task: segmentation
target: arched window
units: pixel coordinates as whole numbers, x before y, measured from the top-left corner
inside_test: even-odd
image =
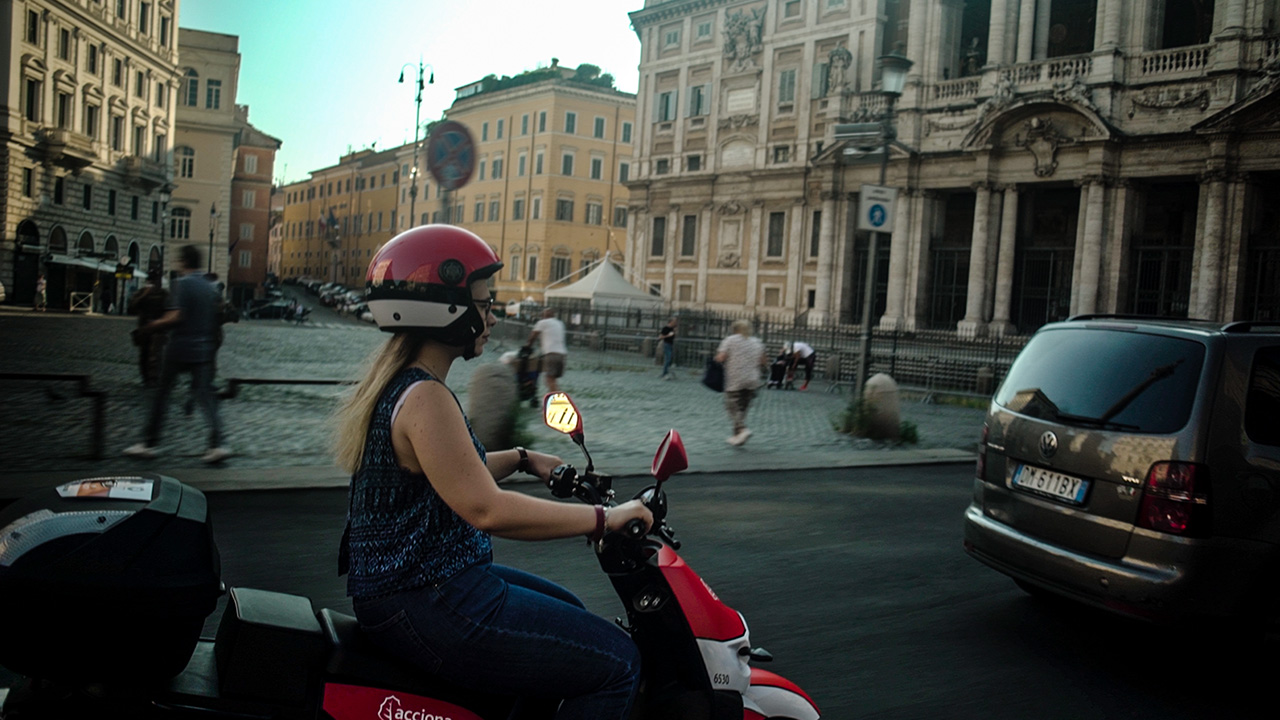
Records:
[[[103,252],[105,256],[114,261],[119,259],[119,251],[117,239],[113,235],[108,237],[105,243]]]
[[[137,241],[131,241],[128,250],[128,255],[130,259],[130,267],[137,267],[140,255],[140,250]]]
[[[148,275],[161,272],[161,254],[158,246],[153,245],[150,250],[148,259],[147,270]]]
[[[197,106],[199,91],[199,80],[198,73],[193,69],[188,68],[185,72],[182,80],[181,93],[182,104],[191,107]]]
[[[93,236],[87,231],[80,236],[78,243],[78,255],[92,255],[95,251],[95,246]]]
[[[176,174],[182,178],[194,178],[195,150],[188,146],[182,146],[175,149],[176,169]]]
[[[171,215],[171,219],[170,236],[175,239],[190,240],[190,234],[191,211],[187,208],[177,207],[172,210]]]
[[[51,233],[49,243],[49,252],[54,253],[67,254],[67,239],[65,231],[60,227],[56,227]]]
[[[19,245],[32,247],[39,246],[40,242],[38,226],[33,222],[29,220],[25,220],[18,225],[17,232],[17,240]]]

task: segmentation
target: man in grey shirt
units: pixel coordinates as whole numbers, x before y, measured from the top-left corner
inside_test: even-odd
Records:
[[[190,373],[192,377],[192,388],[209,424],[210,431],[208,449],[201,459],[207,463],[221,462],[232,454],[222,443],[221,425],[211,384],[219,327],[218,308],[219,296],[216,287],[200,273],[202,261],[200,250],[192,245],[185,245],[178,251],[183,274],[173,285],[164,315],[141,328],[141,332],[169,331],[169,338],[143,441],[123,450],[126,456],[147,459],[155,457],[170,393],[179,374]]]

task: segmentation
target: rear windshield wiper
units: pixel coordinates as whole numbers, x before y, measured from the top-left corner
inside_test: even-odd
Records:
[[[1138,430],[1139,426],[1131,424],[1113,421],[1107,418],[1096,418],[1059,412],[1054,415],[1058,419],[1072,424],[1083,425],[1089,425],[1104,428],[1122,430]]]
[[[1179,358],[1175,362],[1155,368],[1145,379],[1137,384],[1114,404],[1099,418],[1100,422],[1106,423],[1113,417],[1119,414],[1150,387],[1158,381],[1172,376],[1179,365],[1183,363],[1186,358]]]

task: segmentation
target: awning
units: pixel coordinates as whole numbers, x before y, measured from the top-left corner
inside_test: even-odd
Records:
[[[88,257],[72,256],[54,253],[47,256],[46,263],[53,264],[58,264],[77,267],[82,267],[104,273],[114,275],[117,268],[116,263]],[[132,268],[130,278],[145,278],[145,273],[136,268]]]

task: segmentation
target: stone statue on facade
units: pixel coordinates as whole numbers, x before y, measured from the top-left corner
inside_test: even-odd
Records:
[[[764,7],[752,8],[749,16],[743,9],[726,16],[724,56],[730,62],[730,71],[742,71],[755,66],[754,57],[763,49],[762,38]]]
[[[853,56],[841,41],[837,46],[830,51],[828,57],[829,61],[828,78],[826,97],[837,96],[848,89],[848,71],[852,64]]]

